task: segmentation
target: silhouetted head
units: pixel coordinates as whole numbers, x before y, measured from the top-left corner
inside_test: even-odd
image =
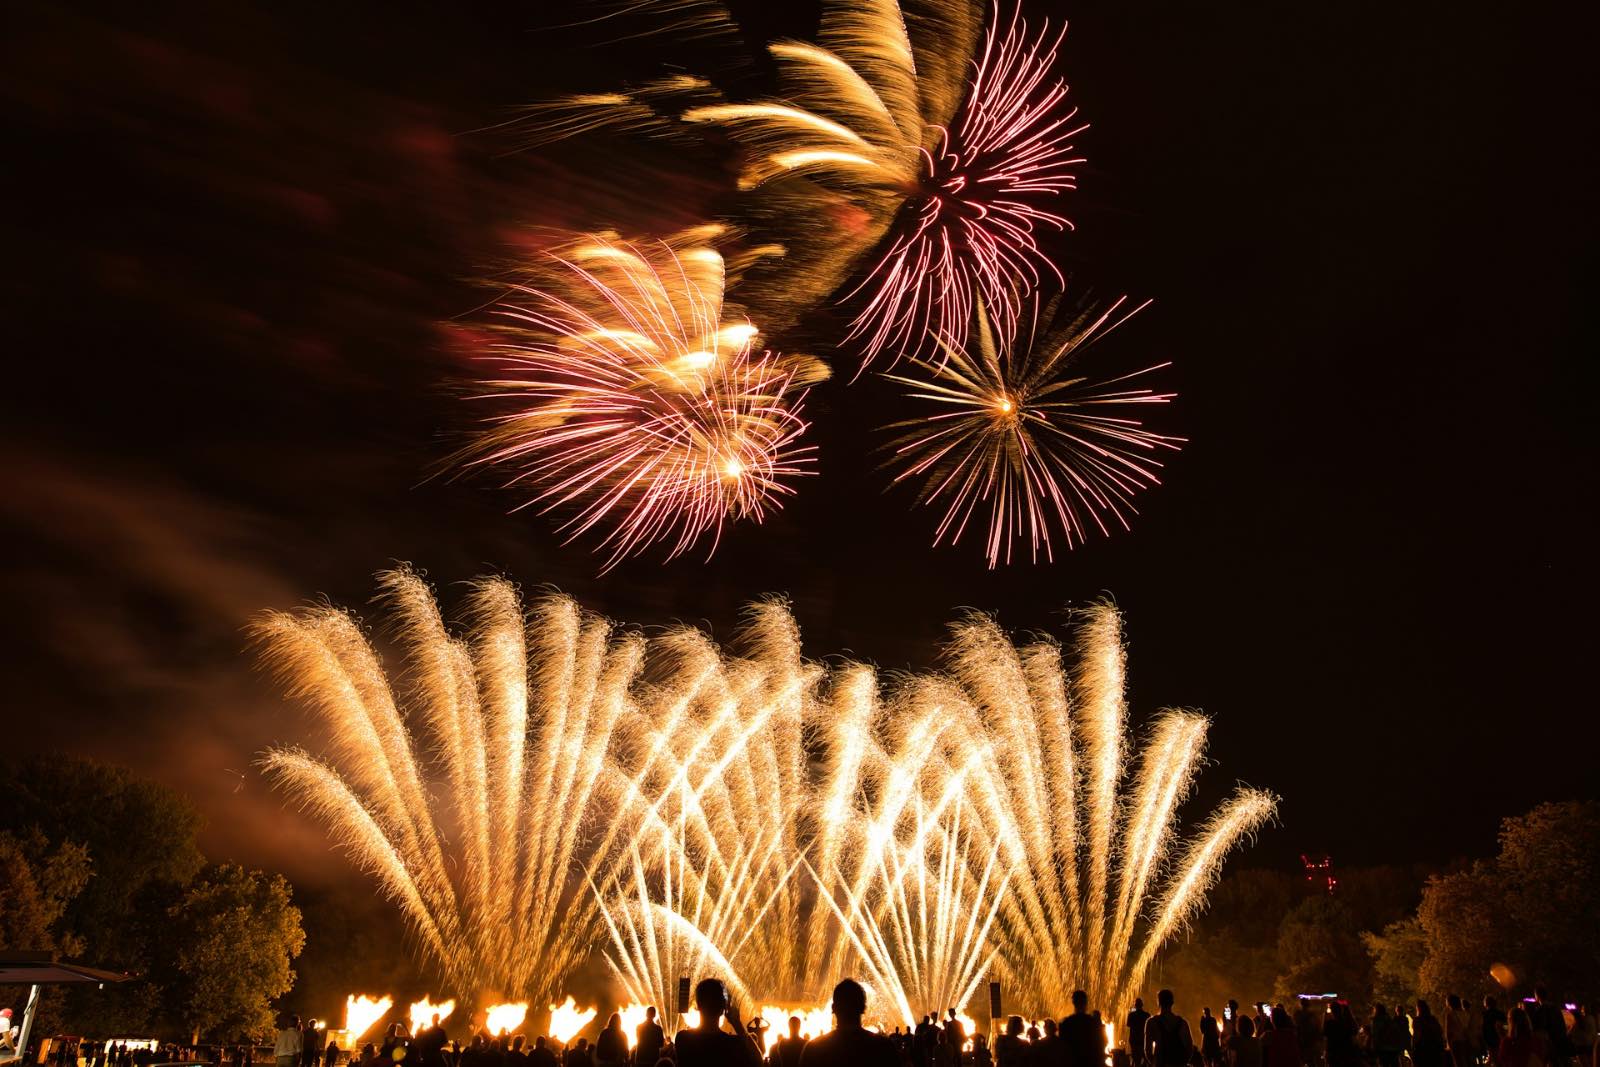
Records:
[[[1249,1017],[1240,1017],[1237,1022],[1238,1032],[1242,1037],[1248,1038],[1254,1036],[1254,1025]]]
[[[1461,999],[1457,994],[1449,993],[1446,997],[1447,1006],[1454,1011],[1458,1011],[1462,1009],[1463,1005]]]
[[[1284,1006],[1278,1005],[1273,1008],[1271,1014],[1271,1020],[1275,1029],[1286,1029],[1293,1028],[1293,1021]]]
[[[620,1033],[622,1030],[622,1023],[620,1014],[614,1012],[610,1015],[605,1029]]]
[[[1058,1032],[1058,1025],[1054,1019],[1046,1019],[1043,1023],[1043,1028],[1045,1035],[1052,1037],[1056,1036]]]
[[[512,1049],[519,1051],[523,1049],[525,1042],[524,1036],[519,1034],[512,1039]]]
[[[1163,1010],[1171,1010],[1175,1000],[1173,992],[1169,989],[1163,989],[1158,992],[1157,1000],[1159,1007]]]
[[[1548,989],[1545,985],[1541,984],[1535,986],[1534,992],[1535,1000],[1542,1004],[1550,999],[1550,995]]]
[[[1017,1015],[1010,1015],[1007,1021],[1006,1030],[1007,1035],[1012,1036],[1021,1036],[1024,1031],[1024,1026],[1022,1018]]]
[[[1490,995],[1486,995],[1483,999],[1483,1008],[1486,1010],[1495,1010],[1497,1006],[1494,996]]]
[[[796,1016],[791,1016],[788,1022],[789,1031],[791,1038],[799,1038],[802,1024],[801,1018]]]
[[[694,992],[694,1002],[699,1013],[702,1027],[716,1028],[722,1014],[726,1011],[728,1004],[728,995],[724,983],[719,978],[705,978],[696,985]]]
[[[547,1040],[544,1035],[538,1035],[535,1040],[535,1049],[544,1049],[546,1046]]]
[[[1071,1002],[1076,1013],[1083,1013],[1087,1010],[1088,1002],[1088,997],[1086,992],[1080,989],[1074,991],[1071,995]]]
[[[832,1011],[840,1026],[851,1025],[859,1026],[866,1009],[866,993],[864,987],[852,978],[845,978],[835,986],[832,996]]]
[[[1134,1010],[1143,1010],[1143,1003],[1142,998],[1136,998],[1134,1005]]]
[[[1424,999],[1419,998],[1416,1003],[1416,1010],[1419,1018],[1425,1018],[1431,1016],[1431,1010],[1428,1002]]]
[[[646,1010],[645,1015],[646,1019],[653,1022],[657,1016],[657,1009],[653,1006],[649,1006]]]

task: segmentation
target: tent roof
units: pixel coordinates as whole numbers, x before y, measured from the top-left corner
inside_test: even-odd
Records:
[[[134,976],[128,974],[98,969],[81,965],[54,961],[48,952],[0,952],[0,984],[55,984],[123,982]]]

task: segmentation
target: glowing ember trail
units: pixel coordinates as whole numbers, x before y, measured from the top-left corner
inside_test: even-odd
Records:
[[[417,699],[403,716],[357,623],[332,607],[269,617],[260,629],[270,661],[331,726],[330,762],[287,748],[268,753],[266,766],[392,894],[418,933],[418,944],[463,992],[548,990],[553,1001],[574,964],[599,949],[612,969],[633,1032],[645,1004],[660,1006],[669,1032],[694,1020],[671,1012],[679,975],[719,975],[781,1033],[789,1004],[822,1004],[839,974],[858,974],[871,989],[872,1025],[912,1025],[930,1003],[965,1008],[985,979],[1003,980],[1017,1007],[1031,1015],[1057,1011],[1080,986],[1110,1015],[1125,1011],[1161,947],[1200,906],[1226,855],[1274,813],[1274,797],[1244,788],[1215,812],[1189,843],[1180,843],[1176,815],[1201,766],[1208,721],[1193,712],[1161,711],[1130,742],[1119,615],[1108,604],[1088,608],[1077,627],[1073,670],[1050,641],[1019,645],[987,617],[971,616],[956,626],[939,672],[881,681],[871,667],[807,661],[793,616],[779,601],[756,606],[725,650],[686,626],[648,638],[620,635],[561,597],[544,598],[527,614],[503,579],[473,587],[468,637],[452,636],[421,579],[407,570],[385,576]],[[550,1034],[565,1042],[598,1015],[570,998],[551,1006]],[[491,1031],[521,1024],[491,1013]],[[819,1026],[824,1011],[805,1011],[804,1026]]]
[[[895,482],[917,481],[920,503],[943,509],[933,542],[956,544],[972,525],[981,529],[989,567],[1012,562],[1017,541],[1027,540],[1030,560],[1053,559],[1057,535],[1067,549],[1085,540],[1090,528],[1109,534],[1106,518],[1127,529],[1135,492],[1157,483],[1161,463],[1151,453],[1179,448],[1183,439],[1158,434],[1115,412],[1168,403],[1174,395],[1123,384],[1166,364],[1099,383],[1078,375],[1077,361],[1083,348],[1121,325],[1145,305],[1124,311],[1125,297],[1097,314],[1083,316],[1007,350],[999,343],[982,300],[977,307],[976,351],[945,343],[943,360],[911,359],[909,372],[885,377],[908,388],[908,397],[932,404],[927,413],[892,425],[901,432],[893,443]]]

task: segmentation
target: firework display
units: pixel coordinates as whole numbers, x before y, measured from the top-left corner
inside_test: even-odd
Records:
[[[816,362],[756,349],[760,329],[723,299],[728,261],[704,239],[717,229],[710,228],[669,241],[627,245],[604,234],[579,239],[550,253],[556,269],[538,283],[517,287],[500,305],[502,340],[491,357],[501,374],[483,383],[485,398],[511,401],[508,412],[497,415],[463,460],[509,471],[508,485],[530,488],[532,507],[568,513],[558,528],[570,540],[595,530],[607,567],[657,541],[670,545],[669,559],[709,536],[712,550],[726,518],[762,520],[809,461],[811,449],[797,444],[807,425],[802,417],[804,385],[825,375]]]
[[[463,462],[498,472],[569,539],[593,533],[605,570],[660,543],[668,560],[703,542],[714,551],[726,522],[761,518],[779,504],[812,456],[800,442],[804,387],[824,377],[822,362],[776,355],[788,330],[807,328],[811,351],[844,353],[852,381],[875,363],[910,365],[892,379],[922,383],[911,396],[967,407],[966,416],[937,419],[938,430],[901,444],[895,481],[919,480],[922,498],[946,509],[933,543],[955,542],[973,519],[986,522],[989,566],[1014,562],[1013,542],[1027,538],[1034,562],[1082,542],[1087,529],[1127,525],[1132,491],[1157,482],[1148,449],[1181,443],[1101,412],[1101,405],[1164,402],[1172,396],[1095,387],[1059,378],[1077,342],[1042,357],[1020,341],[1041,289],[1067,286],[1041,238],[1071,229],[1055,204],[1075,186],[1073,138],[1083,130],[1058,68],[1065,26],[1031,22],[1011,3],[825,0],[814,40],[780,39],[766,43],[771,91],[732,92],[712,77],[679,69],[631,87],[573,95],[534,106],[522,126],[526,145],[546,146],[603,131],[625,137],[710,139],[735,151],[736,188],[728,190],[717,221],[683,236],[627,244],[603,235],[567,239],[550,254],[571,272],[515,288],[502,305],[502,330],[516,335],[489,357],[502,373],[479,382],[478,396],[501,404]],[[741,29],[722,5],[706,0],[645,0],[627,9],[666,40],[738,42]],[[832,303],[849,317],[831,336],[815,337],[816,312]],[[763,328],[780,343],[757,348]]]
[[[934,541],[956,543],[971,524],[983,527],[989,567],[1011,560],[1015,544],[1026,537],[1031,557],[1053,558],[1052,528],[1068,548],[1084,539],[1090,527],[1108,533],[1105,516],[1126,529],[1133,492],[1158,482],[1157,450],[1178,448],[1182,440],[1148,431],[1137,420],[1116,414],[1140,405],[1165,404],[1173,395],[1129,386],[1130,381],[1160,366],[1103,382],[1077,375],[1080,352],[1138,312],[1120,299],[1104,309],[1056,323],[1053,309],[1045,309],[1046,330],[1009,349],[1001,346],[982,303],[978,304],[973,349],[944,343],[942,360],[912,359],[908,373],[887,376],[907,389],[908,397],[932,406],[930,412],[894,426],[901,434],[892,445],[896,481],[915,480],[921,487],[921,502],[943,510]]]
[[[459,995],[505,997],[508,1010],[558,1002],[572,970],[598,947],[627,1001],[670,1006],[679,975],[720,974],[744,1003],[820,1004],[839,973],[862,974],[884,1023],[911,1024],[928,1003],[964,1007],[984,980],[1004,979],[1019,1008],[1048,1009],[1080,985],[1114,1014],[1125,1009],[1160,947],[1200,905],[1226,854],[1273,814],[1274,797],[1243,789],[1183,844],[1175,816],[1199,769],[1208,721],[1192,712],[1161,712],[1146,727],[1141,751],[1130,745],[1119,615],[1105,604],[1081,613],[1072,671],[1048,640],[1019,646],[990,619],[975,616],[957,626],[940,671],[886,681],[860,663],[826,667],[804,658],[794,617],[777,601],[756,605],[726,650],[692,627],[647,638],[618,631],[559,595],[542,598],[527,613],[503,578],[474,584],[464,633],[451,633],[423,579],[404,569],[382,579],[413,686],[403,709],[354,618],[329,606],[268,616],[259,627],[265,660],[322,720],[326,753],[279,747],[263,757],[266,773],[321,822],[399,906],[421,951]]]

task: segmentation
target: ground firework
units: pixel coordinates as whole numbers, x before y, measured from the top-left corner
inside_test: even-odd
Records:
[[[274,748],[262,760],[267,774],[328,826],[332,835],[399,906],[423,951],[457,992],[553,997],[572,968],[588,954],[595,934],[593,901],[578,883],[583,821],[642,652],[638,638],[612,638],[609,626],[560,596],[540,600],[527,617],[511,584],[497,578],[478,582],[471,596],[472,629],[465,638],[448,633],[430,591],[415,573],[401,569],[382,578],[407,656],[413,698],[403,712],[374,650],[351,615],[328,607],[268,615],[256,628],[265,663],[284,679],[288,691],[314,708],[325,725],[329,751],[318,757],[297,748]]]
[[[749,1004],[821,1004],[840,973],[858,973],[873,987],[876,1022],[907,1026],[930,1004],[963,1008],[986,978],[1002,978],[1020,1009],[1055,1012],[1079,984],[1117,1018],[1162,945],[1199,906],[1225,855],[1273,813],[1272,796],[1245,789],[1221,807],[1186,846],[1177,840],[1176,813],[1201,765],[1207,720],[1191,712],[1163,711],[1149,723],[1143,750],[1130,754],[1119,616],[1106,604],[1089,610],[1079,628],[1073,671],[1052,642],[1019,646],[986,617],[958,625],[942,671],[883,683],[872,669],[851,663],[829,669],[803,658],[797,624],[782,603],[758,605],[728,652],[686,627],[649,639],[621,636],[562,597],[542,599],[526,617],[510,585],[497,579],[475,585],[467,637],[452,636],[422,580],[406,570],[384,577],[416,688],[404,714],[356,621],[331,607],[269,616],[259,628],[269,660],[331,727],[327,757],[278,748],[264,758],[268,772],[317,817],[394,898],[456,994],[556,1004],[572,966],[593,951],[608,958],[625,1000],[668,1006],[679,975],[721,974]]]
[[[758,350],[759,328],[723,300],[728,262],[704,238],[713,227],[676,241],[629,245],[601,235],[576,240],[551,255],[557,267],[536,284],[518,287],[500,307],[504,339],[491,357],[500,374],[482,384],[480,396],[511,408],[497,414],[461,462],[509,471],[508,485],[531,488],[529,506],[565,515],[558,528],[569,540],[594,531],[607,568],[657,542],[667,545],[670,559],[708,537],[714,552],[725,520],[761,520],[809,463],[811,449],[797,445],[807,425],[801,416],[804,384],[823,376],[816,362]]]
[[[893,425],[903,433],[892,444],[896,482],[918,480],[921,503],[944,508],[933,543],[956,543],[972,524],[986,526],[985,549],[990,566],[1012,561],[1015,544],[1026,537],[1032,558],[1054,559],[1053,529],[1068,548],[1084,540],[1090,526],[1108,533],[1105,517],[1127,528],[1134,492],[1158,482],[1157,449],[1177,449],[1183,440],[1148,431],[1136,420],[1115,413],[1141,405],[1168,403],[1173,395],[1127,386],[1130,381],[1158,367],[1102,382],[1074,376],[1081,350],[1137,313],[1123,300],[1003,349],[981,301],[976,311],[975,351],[942,342],[943,358],[910,360],[911,373],[886,376],[909,389],[909,397],[936,405],[928,415]]]
[[[940,339],[965,336],[976,298],[986,305],[1003,344],[1009,344],[1020,316],[1022,296],[1038,287],[1043,272],[1060,275],[1040,251],[1035,234],[1040,226],[1065,229],[1068,221],[1043,205],[1056,194],[1074,187],[1072,137],[1086,128],[1075,123],[1076,110],[1063,107],[1067,87],[1053,72],[1064,29],[1052,35],[1048,25],[1032,33],[1016,8],[1008,22],[994,11],[972,80],[956,123],[923,158],[918,192],[907,202],[888,249],[854,293],[863,300],[850,332],[862,342],[866,363],[878,354],[926,356]]]

